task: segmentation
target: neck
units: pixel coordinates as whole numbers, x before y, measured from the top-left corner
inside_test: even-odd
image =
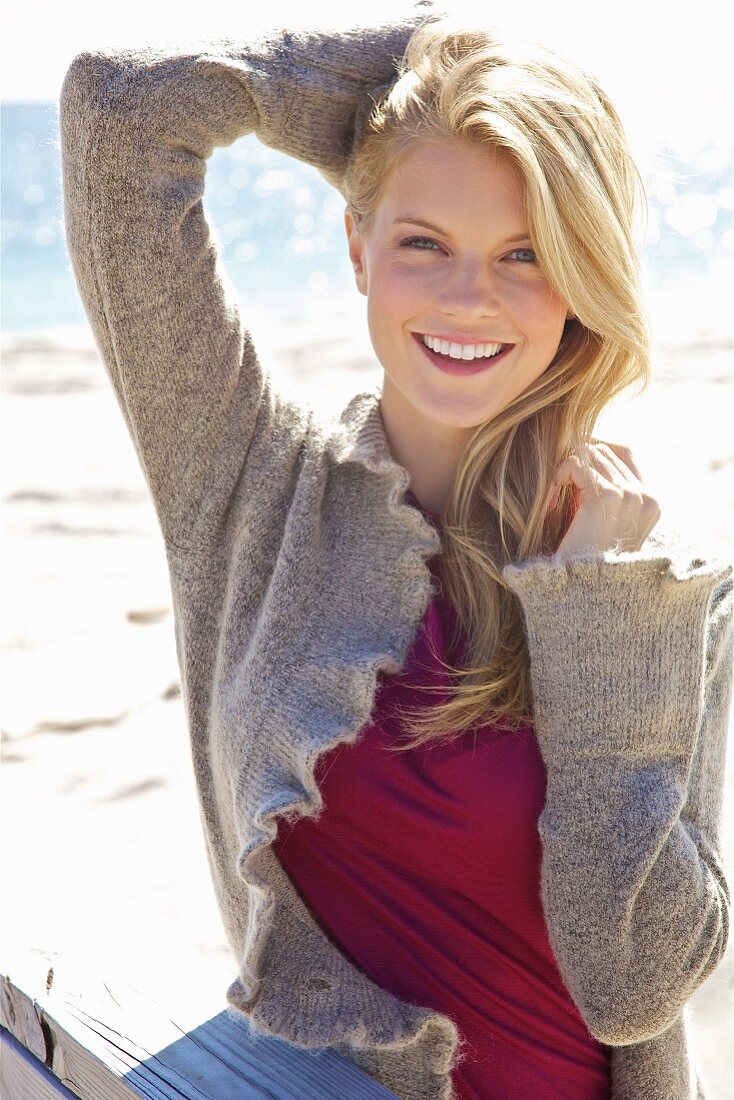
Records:
[[[380,403],[380,410],[390,450],[396,461],[406,469],[409,475],[409,488],[424,509],[440,516],[447,504],[454,484],[459,462],[468,434],[468,430],[439,424],[419,414],[389,382],[386,375]]]

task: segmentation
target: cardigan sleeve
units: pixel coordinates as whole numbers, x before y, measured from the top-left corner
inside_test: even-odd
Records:
[[[278,407],[240,314],[240,303],[224,268],[202,204],[207,159],[216,146],[227,146],[243,135],[254,133],[267,145],[315,165],[334,185],[339,185],[372,101],[370,93],[396,77],[395,61],[426,10],[415,11],[407,19],[369,28],[304,32],[275,30],[255,40],[210,39],[193,46],[117,48],[79,53],[65,74],[59,102],[64,220],[68,251],[82,301],[145,475],[168,548],[187,548],[206,498],[208,523],[226,505],[255,432],[272,434],[275,451],[278,417],[289,425],[298,410]]]
[[[538,823],[542,850],[541,891],[549,938],[566,985],[592,1033],[605,1044],[623,1046],[663,1033],[722,958],[727,944],[730,898],[721,852],[724,774],[732,687],[732,649],[734,641],[734,590],[732,565],[671,557],[650,547],[644,552],[572,559],[540,558],[506,566],[503,574],[522,604],[528,644],[536,731],[547,774],[546,801]]]

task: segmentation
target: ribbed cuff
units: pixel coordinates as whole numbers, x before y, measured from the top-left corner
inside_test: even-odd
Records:
[[[502,575],[521,601],[530,655],[536,732],[546,761],[567,755],[596,757],[618,752],[639,759],[691,754],[702,716],[708,611],[714,589],[734,573],[731,564],[677,558],[651,550],[629,553],[580,556],[571,560],[543,557],[506,565]]]

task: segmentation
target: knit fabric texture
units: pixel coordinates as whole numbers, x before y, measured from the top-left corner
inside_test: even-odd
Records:
[[[169,566],[177,648],[204,832],[214,888],[237,970],[226,999],[258,1029],[306,1047],[335,1046],[404,1100],[449,1100],[459,1037],[452,1019],[395,998],[369,980],[326,939],[272,853],[276,813],[317,815],[323,807],[313,768],[321,752],[356,739],[372,710],[378,673],[401,671],[431,594],[427,558],[440,550],[440,535],[405,498],[410,476],[389,452],[376,391],[356,394],[333,422],[278,390],[256,353],[202,206],[207,157],[246,134],[314,166],[338,189],[375,94],[395,78],[396,63],[423,8],[385,26],[304,31],[83,52],[69,66],[60,96],[63,202],[68,247],[80,295],[157,510]],[[565,983],[592,1033],[612,1050],[612,1100],[688,1100],[704,1096],[686,1042],[686,1001],[717,966],[726,946],[730,899],[721,854],[724,767],[732,683],[733,565],[705,560],[659,523],[639,551],[513,562],[503,572],[521,604],[529,647],[536,732],[549,779],[538,826],[543,848],[541,892],[549,935]]]

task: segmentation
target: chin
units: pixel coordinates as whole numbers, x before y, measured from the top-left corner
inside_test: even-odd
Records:
[[[416,399],[412,404],[415,409],[427,418],[448,428],[471,430],[488,421],[498,414],[501,408],[490,402],[483,405],[478,402],[477,398],[467,394],[433,394],[425,400]]]

